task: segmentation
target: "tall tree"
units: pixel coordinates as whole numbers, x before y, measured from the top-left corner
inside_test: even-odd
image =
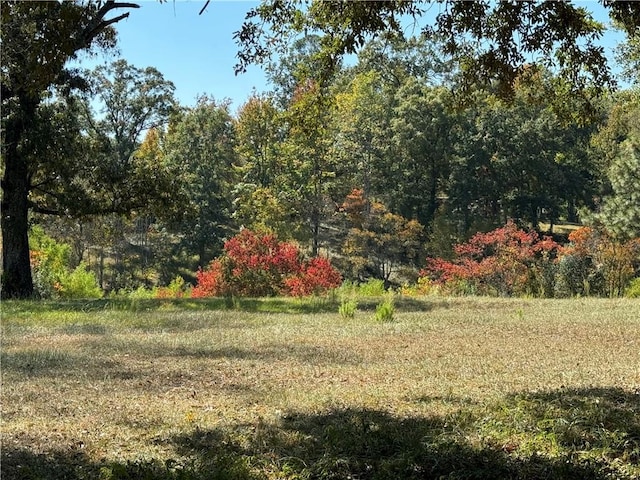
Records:
[[[36,2],[6,1],[0,2],[0,16],[2,24],[1,74],[2,120],[3,139],[2,156],[4,167],[1,185],[3,190],[1,223],[3,248],[2,298],[27,297],[34,293],[29,259],[28,226],[28,214],[32,205],[30,197],[34,177],[47,155],[50,136],[41,136],[38,131],[47,120],[41,113],[45,100],[56,87],[62,87],[63,94],[83,84],[78,74],[65,67],[68,61],[76,57],[78,52],[95,48],[107,48],[115,46],[115,34],[112,25],[128,16],[129,12],[110,17],[113,12],[125,8],[138,8],[136,4],[108,0],[104,2]]]
[[[233,121],[226,103],[219,103],[205,96],[199,98],[196,106],[187,110],[171,128],[167,136],[165,150],[166,160],[171,169],[179,176],[179,188],[175,193],[182,199],[180,211],[163,219],[173,230],[182,236],[184,245],[189,252],[198,256],[198,266],[205,267],[221,250],[224,238],[229,233],[231,225],[232,196],[231,191],[236,182],[236,170],[235,137]]]
[[[296,220],[306,226],[311,242],[312,256],[317,256],[320,245],[320,228],[326,212],[327,189],[330,178],[334,177],[335,171],[329,148],[330,143],[329,130],[332,99],[317,81],[308,79],[297,88],[291,103],[284,115],[287,126],[287,137],[281,145],[281,153],[285,163],[284,172],[278,182],[278,186],[285,195],[285,202]]]
[[[277,148],[277,144],[282,136],[279,115],[279,111],[276,107],[272,98],[254,94],[239,110],[235,124],[237,143],[237,152],[241,163],[244,182],[254,184],[258,187],[267,187],[271,185],[279,172]]]
[[[415,219],[428,228],[431,224],[439,204],[438,197],[443,193],[442,187],[449,173],[452,140],[450,135],[454,126],[453,117],[448,105],[450,95],[447,89],[426,87],[411,76],[397,92],[397,102],[392,123],[393,140],[398,147],[399,157],[395,163],[390,166],[389,177],[397,187],[393,198],[390,202],[391,207],[407,218]]]
[[[606,228],[622,240],[640,236],[640,89],[633,88],[615,95],[614,102],[609,111],[607,120],[593,138],[594,151],[601,168],[606,173],[602,187],[603,201],[594,219],[604,224]]]
[[[604,51],[597,43],[605,27],[595,20],[587,9],[568,2],[522,2],[500,1],[459,2],[452,0],[437,0],[430,2],[408,2],[399,0],[380,2],[342,2],[289,0],[264,2],[247,13],[245,23],[235,35],[240,48],[237,70],[242,72],[249,63],[263,62],[284,43],[289,42],[308,32],[319,33],[323,54],[329,65],[346,53],[353,53],[372,37],[384,32],[401,33],[404,18],[411,15],[417,22],[429,9],[430,4],[437,5],[439,12],[432,24],[424,26],[424,32],[442,38],[447,52],[455,57],[461,67],[463,87],[498,83],[505,97],[512,93],[514,81],[532,62],[558,71],[567,89],[564,94],[583,97],[588,108],[591,87],[599,91],[613,84]],[[635,2],[620,2],[604,0],[612,18],[620,22],[628,34],[633,35],[640,24],[640,5]]]
[[[336,106],[332,117],[333,153],[336,159],[336,185],[340,191],[333,195],[339,201],[343,198],[354,188],[361,188],[366,199],[374,192],[383,193],[389,188],[389,182],[381,177],[380,168],[387,158],[389,127],[392,112],[393,98],[385,88],[380,74],[376,71],[370,70],[355,75],[346,87],[336,93]],[[382,183],[380,190],[374,188]]]
[[[171,178],[158,159],[148,155],[134,155],[142,143],[142,135],[151,129],[163,129],[177,107],[173,94],[175,88],[172,82],[165,80],[161,73],[153,67],[138,68],[121,59],[107,65],[98,67],[87,75],[90,87],[84,96],[84,117],[86,133],[95,147],[96,153],[85,160],[80,181],[89,182],[91,192],[88,197],[93,205],[83,205],[84,213],[126,213],[134,209],[141,209],[163,195],[171,188]]]

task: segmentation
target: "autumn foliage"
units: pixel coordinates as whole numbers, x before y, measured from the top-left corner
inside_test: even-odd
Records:
[[[530,294],[549,296],[553,284],[552,273],[548,267],[554,263],[561,246],[549,237],[540,238],[536,232],[528,232],[518,228],[513,222],[509,221],[505,226],[486,233],[478,233],[465,243],[454,246],[455,259],[451,261],[440,258],[429,258],[422,275],[450,289],[455,293],[466,293],[508,295]]]
[[[640,267],[640,238],[623,241],[618,240],[605,230],[600,228],[582,227],[572,232],[569,236],[569,243],[563,250],[563,255],[561,263],[561,270],[563,285],[568,294],[615,296],[622,295],[625,289]]]
[[[231,295],[257,297],[262,296],[286,295],[301,296],[323,293],[340,285],[341,277],[338,271],[332,267],[328,259],[318,257],[305,261],[296,245],[279,241],[275,235],[270,233],[260,233],[245,229],[225,243],[223,255],[214,260],[206,270],[200,270],[197,274],[197,283],[191,294],[193,298]]]

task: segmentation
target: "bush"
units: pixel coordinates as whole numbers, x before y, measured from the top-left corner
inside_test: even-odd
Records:
[[[155,290],[155,297],[160,299],[165,298],[181,298],[189,296],[184,279],[178,275],[173,279],[167,287],[160,287]]]
[[[587,296],[603,290],[603,279],[597,272],[590,257],[568,253],[562,256],[558,262],[554,294],[557,297]]]
[[[34,225],[31,230],[29,238],[30,250],[30,257],[35,295],[41,298],[51,298],[59,296],[59,291],[62,285],[61,281],[68,272],[70,260],[71,247],[66,244],[56,242],[53,238],[49,237],[40,226]]]
[[[320,257],[315,257],[304,263],[301,267],[299,273],[284,280],[286,293],[293,296],[299,296],[320,295],[339,286],[342,280],[341,276],[337,270],[332,267],[328,259]]]
[[[628,298],[640,298],[640,277],[638,277],[631,280],[631,281],[626,289],[625,288],[624,296]]]
[[[607,230],[584,227],[572,232],[569,236],[570,243],[563,251],[564,255],[562,263],[567,262],[568,268],[561,268],[559,274],[561,282],[571,292],[576,290],[580,293],[613,297],[623,295],[629,282],[636,273],[638,257],[640,253],[640,239],[633,239],[626,241],[617,240]],[[583,286],[581,292],[580,286],[581,282]]]
[[[207,270],[201,270],[196,273],[197,283],[191,293],[191,297],[230,296],[248,296],[253,297],[272,296],[281,294],[299,296],[324,293],[340,285],[341,279],[339,272],[332,267],[328,259],[322,258],[314,258],[308,261],[303,261],[299,249],[293,244],[279,241],[274,234],[261,234],[246,229],[225,243],[223,255],[214,260]]]
[[[373,297],[380,296],[384,295],[385,291],[384,281],[383,280],[371,278],[367,282],[363,283],[358,286],[358,295],[366,297]]]
[[[548,264],[554,262],[560,249],[559,245],[549,237],[539,238],[535,232],[527,232],[518,228],[511,220],[505,226],[486,233],[478,233],[465,243],[454,246],[455,259],[450,261],[439,258],[427,258],[427,267],[420,273],[455,293],[466,293],[470,292],[485,295],[509,296],[514,295],[528,295],[551,296],[553,292],[553,270]]]
[[[130,292],[124,291],[119,291],[117,295],[121,295],[124,297],[134,300],[142,300],[156,298],[157,296],[157,289],[148,289],[143,286],[140,286],[134,290],[128,291]]]
[[[394,320],[395,307],[393,297],[390,296],[382,302],[376,306],[375,319],[380,322],[390,322]]]
[[[415,285],[410,285],[406,284],[401,287],[400,291],[401,295],[411,297],[431,295],[437,295],[440,291],[439,285],[437,285],[431,280],[427,277],[419,277]]]
[[[101,298],[103,293],[99,286],[96,278],[93,272],[88,271],[85,264],[81,263],[78,267],[71,272],[63,274],[57,287],[58,293],[61,298],[70,299],[93,298]]]

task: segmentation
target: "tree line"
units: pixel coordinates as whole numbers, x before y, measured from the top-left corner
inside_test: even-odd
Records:
[[[225,241],[242,229],[268,231],[284,241],[295,241],[311,256],[330,256],[345,278],[360,280],[373,277],[389,283],[414,278],[428,257],[453,258],[453,245],[512,221],[531,230],[552,230],[559,223],[599,225],[622,242],[640,236],[640,101],[637,85],[607,94],[598,87],[605,76],[591,79],[580,91],[567,90],[566,71],[529,63],[505,76],[469,84],[468,69],[442,34],[407,38],[390,30],[363,42],[355,61],[347,65],[327,46],[326,34],[305,34],[285,45],[279,58],[266,64],[273,91],[253,94],[235,113],[227,102],[203,96],[192,106],[182,106],[174,99],[172,83],[153,67],[140,68],[119,60],[86,73],[59,68],[55,81],[27,90],[17,51],[3,52],[3,126],[3,296],[31,294],[27,281],[10,278],[18,248],[13,234],[20,230],[11,215],[16,176],[10,168],[25,168],[27,224],[38,224],[52,240],[69,245],[68,260],[72,266],[82,265],[94,272],[102,290],[115,291],[169,283],[178,275],[193,282],[197,268],[205,268],[221,253]],[[2,37],[15,40],[26,34],[25,21],[50,21],[54,14],[76,20],[73,5],[5,3],[2,9],[10,28]],[[639,56],[632,36],[620,55],[631,73]],[[109,2],[88,5],[85,14],[104,19],[104,7],[128,8],[132,5]],[[103,21],[103,43],[112,40],[112,21]],[[19,139],[8,138],[10,131],[24,136]]]

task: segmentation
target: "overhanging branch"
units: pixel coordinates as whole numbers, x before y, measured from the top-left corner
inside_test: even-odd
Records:
[[[104,18],[111,10],[125,8],[140,8],[139,4],[126,2],[116,2],[113,0],[109,0],[98,10],[94,18],[89,23],[79,41],[82,43],[81,48],[89,45],[93,39],[109,26],[129,16],[129,12],[110,19],[105,20]]]

